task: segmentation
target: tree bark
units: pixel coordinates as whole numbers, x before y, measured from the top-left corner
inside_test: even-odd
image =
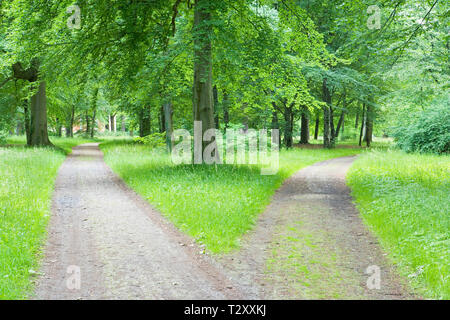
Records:
[[[333,137],[334,128],[332,120],[332,111],[330,106],[331,104],[331,95],[329,90],[327,86],[327,78],[324,78],[323,83],[323,100],[326,104],[327,105],[323,107],[324,113],[324,125],[323,142],[324,148],[331,148],[334,146],[333,143],[334,135]],[[333,127],[332,129],[330,128]]]
[[[29,136],[27,133],[27,145],[32,146],[48,146],[52,145],[48,137],[47,118],[46,93],[46,85],[45,81],[41,81],[38,86],[38,90],[32,97],[30,111],[31,115],[29,123]],[[28,69],[24,69],[19,61],[12,66],[14,78],[26,80],[32,83],[38,82],[39,61],[36,59],[31,60],[31,65]],[[25,110],[25,117],[27,117],[27,110]]]
[[[214,111],[212,85],[212,47],[210,35],[212,34],[211,14],[207,9],[211,5],[208,0],[195,0],[194,25],[194,71],[193,94],[193,107],[194,121],[198,121],[202,123],[202,137],[207,129],[215,128],[214,119]],[[205,148],[209,143],[202,140],[201,150],[195,150],[195,153],[203,152]]]
[[[140,137],[144,137],[151,134],[151,111],[149,106],[140,110],[139,115],[139,135]]]
[[[31,107],[30,144],[32,146],[48,146],[52,145],[48,137],[47,118],[46,93],[46,81],[41,81],[38,88],[38,92],[32,96],[31,101]]]
[[[173,110],[172,105],[171,103],[167,103],[163,105],[164,111],[165,120],[166,136],[166,144],[169,152],[173,151],[172,150],[172,145],[171,138],[173,130]]]
[[[285,119],[284,142],[286,147],[288,148],[292,148],[293,144],[293,114],[292,107],[285,107],[285,110],[283,114]]]
[[[365,121],[366,116],[365,113],[365,108],[366,108],[365,104],[363,104],[362,117],[360,133],[359,140],[359,144],[360,148],[362,145],[363,131],[364,133]]]
[[[273,111],[272,114],[272,119],[271,128],[274,129],[279,130],[279,126],[278,115],[276,111]],[[281,136],[279,133],[278,138],[278,144],[281,148]]]
[[[308,144],[309,142],[309,114],[308,110],[306,106],[303,106],[302,110],[301,121],[300,144]]]
[[[339,134],[342,126],[343,129],[343,124],[345,117],[345,111],[342,111],[342,112],[339,119],[336,130],[336,138],[340,137],[339,136]]]
[[[314,140],[318,140],[319,129],[320,125],[320,112],[316,112],[315,126],[314,139]]]
[[[214,108],[214,112],[215,118],[214,116],[215,128],[218,129],[219,129],[220,125],[219,120],[219,110],[218,92],[217,87],[218,86],[214,85],[213,90],[213,96]]]
[[[93,111],[92,120],[92,124],[90,133],[90,137],[93,138],[94,138],[95,130],[96,124],[95,126],[96,121],[97,105],[97,98],[99,89],[97,88],[95,88],[92,98],[92,105],[91,107]]]
[[[365,140],[367,147],[370,147],[372,142],[373,132],[373,120],[374,116],[372,107],[371,107],[369,103],[366,108],[366,123]]]
[[[229,112],[228,107],[229,102],[228,99],[228,95],[225,90],[223,93],[223,116],[224,126],[226,130],[228,128],[229,120]]]
[[[31,127],[30,129],[31,124],[29,108],[28,104],[28,100],[25,100],[24,103],[24,119],[25,127],[26,139],[27,145],[31,145]]]
[[[90,118],[87,110],[85,114],[86,128],[86,136],[90,134]]]

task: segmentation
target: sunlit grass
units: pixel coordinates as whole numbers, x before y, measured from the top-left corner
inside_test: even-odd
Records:
[[[280,156],[280,170],[276,175],[262,176],[259,167],[222,165],[215,166],[197,165],[173,165],[167,154],[160,152],[155,152],[144,146],[124,143],[106,143],[101,146],[105,154],[105,160],[115,172],[119,174],[130,187],[134,189],[158,209],[182,230],[206,245],[209,250],[215,253],[226,252],[239,246],[239,240],[244,233],[251,229],[255,222],[257,217],[269,203],[274,192],[288,176],[301,168],[320,161],[341,156],[353,155],[361,151],[354,149],[318,150],[305,150],[295,149],[288,151],[282,150]]]
[[[450,156],[441,156],[406,154],[396,151],[387,152],[371,152],[364,155],[357,160],[348,175],[348,180],[359,208],[365,221],[379,238],[382,244],[390,254],[391,259],[398,264],[401,272],[410,279],[411,284],[427,297],[445,299],[450,299],[450,275],[449,271],[450,259]]]
[[[33,271],[38,271],[39,255],[46,234],[45,229],[49,218],[51,200],[54,184],[58,169],[73,146],[89,141],[81,139],[52,138],[52,142],[59,148],[35,148],[21,147],[25,142],[25,137],[15,137],[8,139],[8,144],[18,146],[0,147],[0,299],[24,299],[32,288]]]

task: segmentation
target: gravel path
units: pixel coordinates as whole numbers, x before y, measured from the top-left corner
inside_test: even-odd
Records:
[[[200,253],[202,249],[168,223],[145,201],[124,185],[103,161],[103,155],[96,144],[86,144],[74,148],[72,153],[61,167],[56,183],[47,245],[45,251],[45,256],[36,288],[34,299],[238,299],[243,298],[230,281]],[[79,278],[81,286],[76,285]]]
[[[388,262],[377,241],[363,224],[358,211],[353,204],[349,189],[345,182],[345,176],[355,157],[344,157],[321,162],[301,170],[288,179],[275,194],[272,202],[261,216],[256,227],[242,240],[243,247],[239,252],[219,258],[219,263],[231,278],[239,279],[240,287],[247,297],[273,299],[402,299],[413,298],[405,288],[403,281]],[[380,289],[368,289],[367,282],[370,275],[366,273],[368,266],[378,266],[380,270]]]

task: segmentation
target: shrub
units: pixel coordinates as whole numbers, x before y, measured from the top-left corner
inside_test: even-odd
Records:
[[[132,140],[136,143],[141,144],[151,147],[149,148],[160,148],[165,146],[166,142],[166,134],[165,132],[163,133],[155,133],[148,135],[144,137],[137,137]]]
[[[444,103],[438,105],[432,109],[429,109],[412,115],[405,123],[398,126],[393,130],[392,134],[398,146],[404,151],[409,152],[433,153],[438,154],[449,153],[450,149],[450,110],[447,105]]]
[[[7,141],[6,140],[8,136],[8,133],[5,131],[1,131],[0,129],[0,145],[2,145],[6,144]]]

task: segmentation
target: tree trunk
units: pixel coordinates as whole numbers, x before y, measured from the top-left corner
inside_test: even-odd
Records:
[[[359,120],[360,111],[359,106],[356,114],[355,125],[355,129],[356,129],[358,128]]]
[[[124,134],[126,131],[125,118],[126,117],[122,115],[121,118],[121,130]]]
[[[163,105],[164,111],[165,120],[166,136],[166,144],[169,152],[173,151],[172,150],[172,145],[171,138],[173,130],[173,110],[172,105],[171,103],[167,103]]]
[[[343,124],[345,117],[345,111],[342,111],[342,112],[339,119],[336,130],[336,138],[340,137],[339,136],[339,134],[342,126],[343,129]]]
[[[284,136],[284,142],[286,147],[288,148],[292,148],[293,144],[293,115],[292,108],[286,106],[285,110],[284,115],[283,113],[285,119]]]
[[[151,134],[151,112],[150,107],[144,107],[144,108],[140,110],[139,117],[139,135],[140,137],[144,137]]]
[[[164,110],[163,106],[160,107],[159,122],[159,132],[162,133],[166,131],[165,128],[165,119]]]
[[[229,103],[228,99],[228,95],[225,90],[223,93],[223,118],[225,129],[229,128],[228,127],[229,121],[229,116],[228,103]]]
[[[30,144],[32,146],[48,146],[52,145],[48,137],[47,118],[46,93],[46,85],[45,81],[40,81],[38,92],[32,96],[31,101],[31,107]]]
[[[362,115],[361,128],[360,130],[359,143],[360,148],[362,145],[362,140],[365,124],[365,104],[363,106]]]
[[[320,112],[316,112],[315,126],[314,139],[314,140],[318,140],[319,129],[320,123]]]
[[[330,106],[331,104],[331,95],[327,86],[327,78],[324,78],[323,83],[323,100],[327,105],[323,107],[324,113],[324,125],[323,142],[324,148],[332,148],[333,146],[334,133],[334,128],[333,124],[332,119],[332,111]],[[333,127],[331,130],[332,125]]]
[[[368,103],[366,110],[366,125],[365,136],[365,140],[367,147],[371,147],[370,146],[372,142],[373,132],[373,120],[374,116],[372,107]]]
[[[86,128],[86,136],[90,134],[90,118],[88,113],[87,110],[85,114]]]
[[[27,145],[31,145],[31,130],[30,126],[31,126],[30,114],[28,104],[28,100],[25,100],[24,103],[24,118],[25,130]]]
[[[99,89],[97,88],[95,88],[92,98],[92,105],[91,107],[93,111],[92,122],[91,130],[90,133],[90,137],[93,138],[94,138],[96,123],[97,104],[97,98]]]
[[[56,129],[57,133],[56,131],[58,137],[62,137],[62,124],[60,124],[59,118],[56,118]]]
[[[215,128],[214,119],[213,93],[212,90],[212,48],[210,35],[212,34],[211,13],[207,10],[212,4],[207,0],[195,0],[194,25],[194,72],[193,95],[193,107],[194,121],[199,121],[202,125],[202,137],[207,129]],[[202,144],[194,150],[194,154],[202,155],[205,148],[209,143],[202,140]],[[200,157],[196,157],[196,163],[200,161]]]
[[[219,112],[218,92],[217,87],[218,86],[214,85],[213,90],[213,96],[214,108],[214,112],[215,118],[214,116],[215,128],[218,129],[219,129],[220,125],[219,120]]]
[[[15,134],[17,135],[15,136],[20,136],[22,133],[22,127],[23,129],[22,123],[21,121],[17,121],[16,130]]]
[[[309,142],[309,115],[308,110],[306,106],[303,106],[302,110],[301,121],[301,130],[300,137],[301,135],[300,144],[308,144]]]
[[[279,130],[279,126],[278,115],[276,111],[273,111],[272,114],[272,121],[271,128],[274,129]],[[278,145],[281,146],[281,136],[279,133],[278,138]]]

